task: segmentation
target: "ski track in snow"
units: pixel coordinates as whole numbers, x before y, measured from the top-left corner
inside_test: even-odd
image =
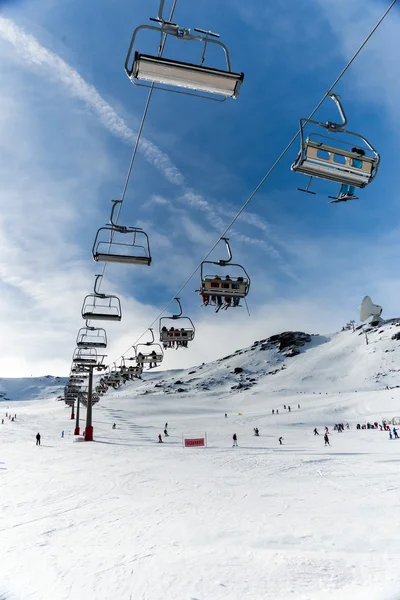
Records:
[[[27,380],[1,380],[1,387],[11,395],[12,403],[0,401],[0,417],[9,407],[18,420],[0,426],[0,600],[288,600],[400,600],[399,480],[400,442],[388,440],[386,432],[355,429],[356,423],[400,415],[400,389],[384,390],[385,385],[397,385],[398,345],[390,337],[398,329],[391,323],[371,333],[368,347],[362,334],[347,332],[315,340],[296,357],[284,358],[273,349],[249,349],[234,357],[195,369],[195,378],[186,371],[158,373],[108,394],[94,408],[95,444],[75,443],[69,408],[54,398],[60,393],[60,381],[36,378],[31,388]],[[198,435],[207,431],[209,448],[182,449],[182,433]],[[349,421],[351,429],[342,433],[330,432],[331,447],[324,448],[323,429],[326,424],[332,431],[335,421]],[[231,386],[247,376],[258,380],[248,390],[232,391]],[[170,434],[163,445],[155,443],[167,420]],[[179,379],[186,392],[174,393],[174,384]],[[42,434],[42,447],[34,446],[37,430]],[[232,448],[232,433],[238,433],[239,448]],[[272,375],[266,374],[284,364],[287,368]],[[231,374],[236,366],[244,367],[243,374]],[[261,430],[259,439],[252,435],[255,425]],[[41,399],[29,400],[29,388]],[[285,403],[293,408],[290,414],[282,408]],[[321,436],[313,436],[313,428],[318,426]],[[278,436],[284,437],[284,446],[278,445]],[[22,391],[18,402],[18,381]],[[155,387],[162,379],[164,388]]]

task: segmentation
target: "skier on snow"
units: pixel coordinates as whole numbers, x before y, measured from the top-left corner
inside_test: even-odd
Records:
[[[38,432],[36,436],[36,445],[40,445],[41,441],[41,436],[39,432]]]
[[[238,446],[237,437],[236,433],[234,433],[233,436],[233,445],[232,447]]]

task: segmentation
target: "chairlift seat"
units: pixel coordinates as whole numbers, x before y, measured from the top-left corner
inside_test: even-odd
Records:
[[[129,264],[151,266],[151,257],[143,256],[135,256],[123,255],[111,254],[107,253],[95,252],[93,257],[96,262],[107,262],[114,263]]]
[[[299,172],[307,175],[337,182],[338,183],[351,185],[356,187],[363,188],[368,185],[373,178],[375,168],[377,161],[377,157],[361,156],[356,153],[340,148],[312,140],[308,138],[304,143],[303,148],[295,162],[291,167],[293,171]],[[360,167],[354,166],[354,162],[361,163]]]
[[[152,83],[156,83],[219,95],[226,97],[237,98],[245,75],[227,71],[169,59],[161,57],[142,54],[136,51],[132,68],[132,72],[128,74],[132,82],[143,80]]]
[[[85,357],[77,357],[73,359],[73,361],[75,364],[86,365],[96,365],[97,363],[97,358],[93,357],[87,357],[83,356]]]
[[[161,363],[163,359],[163,355],[161,354],[157,354],[153,355],[149,354],[143,354],[141,358],[137,357],[138,366],[139,365],[143,364],[156,363]]]

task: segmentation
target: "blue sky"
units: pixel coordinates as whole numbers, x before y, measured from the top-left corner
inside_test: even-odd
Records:
[[[133,29],[157,14],[158,2],[51,0],[1,2],[0,6],[0,38],[2,95],[0,99],[1,201],[0,303],[3,317],[0,324],[2,376],[67,372],[72,354],[84,296],[90,292],[99,266],[92,263],[90,250],[97,229],[108,221],[112,198],[120,197],[147,91],[132,85],[122,69]],[[267,6],[260,0],[191,3],[178,0],[175,20],[184,27],[201,27],[219,32],[230,51],[233,70],[246,73],[239,99],[218,103],[158,91],[154,94],[121,216],[121,224],[143,226],[150,236],[153,259],[152,268],[108,266],[102,290],[120,295],[123,307],[123,321],[108,328],[110,360],[118,357],[146,329],[215,241],[295,132],[300,117],[306,117],[389,3],[373,0],[333,0],[308,0],[300,5],[294,0],[272,0]],[[397,38],[400,16],[397,6],[335,90],[342,96],[351,129],[365,135],[381,153],[382,165],[376,181],[353,203],[329,205],[326,197],[336,191],[335,184],[316,181],[317,197],[299,193],[297,187],[306,185],[306,178],[289,170],[299,148],[294,145],[229,234],[235,261],[244,264],[253,281],[249,297],[250,319],[244,309],[215,315],[211,308],[200,308],[196,276],[181,294],[184,310],[195,322],[198,335],[190,350],[170,353],[164,364],[172,368],[212,359],[280,330],[294,328],[317,332],[335,331],[349,318],[357,318],[357,307],[365,293],[384,306],[384,316],[398,316],[397,298],[400,288],[397,278],[399,211],[396,191],[399,177],[397,163],[400,87],[395,76],[400,52]],[[198,45],[171,41],[164,56],[193,58]],[[336,118],[334,104],[327,100],[316,116],[322,120]],[[140,49],[155,54],[157,40],[145,36]],[[215,257],[225,256],[222,245]]]

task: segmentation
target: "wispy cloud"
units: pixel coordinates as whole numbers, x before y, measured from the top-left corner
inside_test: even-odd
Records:
[[[102,124],[111,133],[125,142],[133,144],[137,135],[102,97],[93,85],[88,84],[79,74],[79,73],[58,56],[43,46],[31,35],[26,33],[11,20],[0,16],[0,37],[11,44],[19,57],[23,61],[22,65],[43,69],[50,79],[54,79],[63,84],[71,95],[85,102],[98,117]],[[171,161],[169,157],[150,141],[142,137],[140,148],[148,162],[161,171],[170,182],[176,185],[182,185],[184,181],[183,175]]]
[[[18,56],[23,61],[21,66],[39,69],[51,79],[60,82],[72,96],[81,100],[96,114],[104,127],[113,135],[127,143],[133,144],[136,139],[136,134],[102,97],[93,85],[88,84],[79,73],[62,59],[39,43],[33,36],[25,32],[10,19],[0,17],[0,37],[12,45]],[[169,182],[177,186],[183,187],[183,193],[177,197],[179,201],[204,213],[208,222],[216,232],[221,233],[235,214],[233,207],[228,205],[216,206],[207,201],[202,194],[185,186],[185,179],[182,173],[173,163],[168,155],[150,141],[142,137],[139,148],[146,160],[153,166],[158,169]],[[241,220],[250,226],[258,229],[267,235],[269,230],[268,224],[255,213],[247,212],[241,215]],[[253,236],[250,243],[257,244],[274,259],[281,258],[278,250],[264,240],[256,240]]]

